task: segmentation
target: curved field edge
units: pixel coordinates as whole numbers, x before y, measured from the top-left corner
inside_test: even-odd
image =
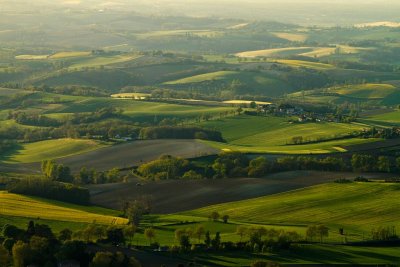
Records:
[[[0,192],[0,213],[1,217],[15,217],[37,219],[41,219],[55,221],[82,223],[114,224],[126,224],[128,220],[116,216],[118,212],[98,207],[88,207],[64,203],[63,202],[46,200],[34,197],[30,197],[9,193],[2,191],[4,192]]]
[[[183,215],[208,217],[211,212],[216,211],[222,214],[228,214],[234,220],[242,222],[252,223],[286,225],[305,225],[321,223],[334,227],[344,227],[357,232],[362,231],[370,231],[372,228],[382,226],[400,226],[400,184],[370,183],[356,183],[346,184],[330,183],[259,198],[215,205],[181,213]]]
[[[370,139],[354,138],[349,139],[339,140],[300,145],[292,145],[270,146],[245,146],[230,144],[208,141],[201,141],[217,149],[224,151],[233,151],[245,153],[254,153],[277,154],[327,154],[345,152],[349,151],[344,147],[349,147],[355,145],[372,143],[377,142],[382,140],[377,138]]]
[[[91,140],[81,139],[57,139],[53,140],[49,140],[31,143],[23,144],[7,156],[2,159],[8,163],[26,163],[41,162],[42,160],[57,159],[73,156],[86,153],[92,151],[102,148],[107,147],[107,144]]]

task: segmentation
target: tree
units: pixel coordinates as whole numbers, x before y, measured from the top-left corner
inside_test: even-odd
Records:
[[[320,241],[322,244],[323,240],[323,237],[328,237],[329,235],[329,228],[324,225],[318,225],[316,228],[318,236],[320,237]]]
[[[2,235],[7,238],[18,239],[22,238],[25,232],[26,231],[24,231],[13,225],[8,225],[8,224],[3,227],[3,231]]]
[[[152,244],[153,239],[156,237],[156,233],[154,229],[152,228],[147,228],[144,233],[145,237],[149,240],[149,244]]]
[[[181,235],[179,239],[179,243],[181,247],[182,250],[187,251],[190,249],[191,245],[189,236],[186,234],[182,235]]]
[[[240,236],[240,242],[242,242],[243,237],[247,234],[248,230],[245,226],[241,225],[237,227],[236,230],[236,234]]]
[[[182,236],[185,235],[186,235],[186,231],[183,229],[176,229],[174,235],[175,233],[175,239],[179,242]]]
[[[378,159],[378,164],[377,162],[378,168],[378,170],[382,172],[390,172],[390,161],[388,157],[386,156],[380,156]]]
[[[33,221],[29,221],[28,226],[26,232],[26,233],[28,236],[29,237],[33,236],[35,233],[35,225]]]
[[[352,156],[351,163],[354,171],[374,171],[375,169],[375,165],[376,160],[374,157],[370,155],[365,155],[355,154]]]
[[[4,246],[0,245],[0,266],[8,266],[8,264],[10,260],[10,256],[8,251]]]
[[[90,265],[90,267],[111,267],[111,265],[113,258],[113,254],[109,252],[97,252],[94,257]]]
[[[29,244],[31,252],[31,261],[42,266],[46,264],[49,260],[51,260],[52,253],[51,252],[50,243],[48,239],[43,237],[36,236],[32,236],[29,242]]]
[[[228,223],[229,217],[229,215],[224,215],[222,218],[222,219],[225,224]]]
[[[255,101],[252,101],[250,104],[250,108],[255,109],[257,108],[257,105]]]
[[[142,218],[146,211],[146,209],[142,202],[136,200],[132,202],[126,202],[123,209],[126,217],[128,218],[130,224],[137,226],[139,225]]]
[[[209,217],[209,218],[215,222],[218,221],[218,220],[220,216],[218,212],[215,211],[211,213]]]
[[[134,225],[130,225],[126,227],[123,230],[124,235],[125,239],[128,239],[131,243],[133,239],[137,229],[138,228]]]
[[[41,165],[41,169],[46,178],[52,181],[58,181],[63,182],[70,183],[73,181],[73,177],[71,174],[70,168],[61,164],[56,164],[56,162],[52,160],[44,160]]]
[[[123,231],[121,228],[114,227],[110,226],[106,231],[107,239],[110,243],[115,245],[120,244],[124,244],[125,242]]]
[[[270,262],[261,261],[257,261],[253,263],[252,263],[251,267],[279,267],[280,265],[278,263]]]
[[[237,111],[238,115],[241,115],[242,111],[243,113],[243,108],[242,107],[238,107],[236,111]]]
[[[61,241],[65,242],[66,241],[71,240],[72,236],[72,231],[70,229],[66,228],[62,230],[59,233],[58,239]]]
[[[90,182],[90,174],[86,167],[82,167],[79,172],[78,176],[77,177],[77,183],[80,184],[89,184]]]
[[[210,233],[208,230],[205,235],[205,240],[204,242],[207,247],[210,247],[211,243],[211,240]]]
[[[198,180],[203,178],[202,175],[201,175],[196,172],[192,170],[191,170],[187,172],[182,176],[182,179],[193,180]]]
[[[308,226],[307,230],[306,231],[306,235],[307,239],[311,240],[309,241],[313,241],[313,240],[317,235],[318,234],[317,229],[315,225],[311,225],[313,226]]]
[[[214,239],[211,240],[211,245],[213,249],[218,250],[220,247],[221,241],[220,232],[216,232],[216,234],[214,238]]]
[[[21,241],[17,241],[17,243],[15,243],[12,249],[12,254],[14,265],[14,267],[25,267],[29,261],[31,257],[31,250],[28,244],[25,243]]]
[[[400,157],[396,158],[396,163],[397,171],[400,172]]]
[[[263,227],[253,227],[248,230],[248,231],[250,242],[253,246],[257,244],[257,245],[261,246],[262,244],[262,237],[266,235],[267,234],[267,230]]]
[[[38,236],[43,237],[49,239],[54,239],[55,237],[51,229],[48,225],[44,224],[36,224],[35,227],[35,235]]]
[[[80,262],[84,262],[87,261],[88,256],[86,253],[86,244],[82,241],[74,240],[72,241],[67,241],[61,245],[56,255],[57,260],[61,261],[68,260],[75,260]]]
[[[250,161],[249,165],[248,176],[253,177],[259,177],[263,176],[268,173],[269,165],[268,160],[264,157],[258,157]]]
[[[196,238],[197,238],[199,243],[200,243],[200,241],[205,233],[205,229],[203,225],[199,225],[194,229],[194,233],[193,233]]]

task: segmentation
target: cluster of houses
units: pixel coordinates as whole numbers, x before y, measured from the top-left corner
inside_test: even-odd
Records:
[[[294,116],[296,115],[300,115],[304,113],[304,110],[300,107],[296,107],[292,105],[288,104],[282,104],[278,105],[271,103],[272,104],[268,104],[260,105],[259,107],[261,112],[268,114],[277,114]]]
[[[258,105],[258,109],[261,113],[268,114],[273,114],[277,116],[290,116],[297,117],[297,121],[301,123],[308,122],[320,122],[324,121],[329,122],[339,122],[341,119],[333,115],[325,114],[321,114],[309,112],[306,111],[301,107],[285,103],[279,105],[271,103],[272,104],[268,104]]]

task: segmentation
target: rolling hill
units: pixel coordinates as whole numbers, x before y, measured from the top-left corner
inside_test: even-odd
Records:
[[[7,156],[2,159],[8,163],[25,163],[40,162],[43,160],[48,160],[61,158],[85,153],[108,146],[104,143],[102,143],[91,140],[79,139],[58,139],[54,140],[49,140],[31,143],[26,143],[22,145]]]
[[[206,122],[200,124],[207,128],[215,129],[221,132],[227,143],[207,142],[211,145],[220,149],[246,152],[263,153],[281,153],[296,154],[323,153],[342,152],[347,150],[341,148],[344,146],[375,141],[374,139],[361,139],[355,138],[330,141],[323,141],[346,135],[355,131],[360,131],[366,127],[356,124],[334,123],[328,123],[324,122],[318,123],[292,124],[282,117],[272,117],[250,116],[243,115],[224,119]],[[315,141],[315,143],[300,145],[289,145],[292,141],[292,137],[301,136],[306,140]]]
[[[367,233],[375,227],[384,226],[399,226],[399,208],[400,206],[397,200],[400,196],[400,188],[398,184],[367,183],[361,183],[341,184],[334,183],[330,184],[325,184],[260,198],[211,206],[192,211],[184,212],[185,215],[202,216],[207,216],[214,211],[220,212],[223,214],[229,214],[232,219],[244,222],[285,225],[305,225],[321,223],[326,224],[332,227],[344,227],[355,232],[362,232]]]
[[[73,225],[77,223],[84,224],[89,224],[95,222],[99,224],[109,225],[114,224],[126,224],[128,220],[118,217],[117,218],[118,212],[98,207],[82,206],[47,200],[34,197],[29,197],[0,191],[0,224],[5,222],[12,223],[14,220],[18,224],[25,220],[25,227],[29,220],[44,220],[53,224],[57,225],[61,224],[65,227],[71,224]]]

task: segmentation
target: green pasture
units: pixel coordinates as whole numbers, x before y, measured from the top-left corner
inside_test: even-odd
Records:
[[[77,139],[56,139],[54,140],[50,140],[42,141],[31,143],[27,143],[19,145],[15,150],[11,152],[7,155],[3,157],[3,161],[11,163],[25,163],[40,162],[43,160],[48,160],[60,158],[80,154],[104,147],[107,145],[96,141],[91,140]]]
[[[248,200],[216,205],[182,213],[183,215],[198,216],[206,217],[214,211],[229,215],[233,220],[245,223],[258,223],[268,225],[304,226],[321,223],[330,227],[333,233],[337,232],[339,227],[343,227],[348,234],[349,239],[362,239],[362,235],[369,235],[371,230],[380,226],[400,226],[399,204],[397,200],[400,196],[400,185],[396,184],[372,183],[356,183],[344,184],[330,183],[269,196]]]
[[[34,220],[39,219],[55,221],[78,223],[83,223],[114,224],[118,225],[127,223],[127,220],[122,218],[117,217],[118,213],[114,211],[97,207],[83,206],[54,201],[8,193],[3,191],[4,192],[0,192],[0,218],[14,217]]]
[[[223,143],[209,142],[211,145],[224,150],[264,153],[297,153],[301,154],[320,153],[341,152],[345,151],[342,147],[350,145],[375,141],[375,139],[360,139],[356,138],[327,141],[323,141],[323,139],[332,139],[348,135],[350,133],[364,129],[367,126],[356,124],[326,122],[314,123],[288,123],[288,118],[280,117],[275,117],[249,116],[243,115],[200,123],[202,126],[220,131],[227,143]],[[293,137],[297,137],[300,136],[305,140],[316,141],[314,143],[299,145],[290,145]]]

